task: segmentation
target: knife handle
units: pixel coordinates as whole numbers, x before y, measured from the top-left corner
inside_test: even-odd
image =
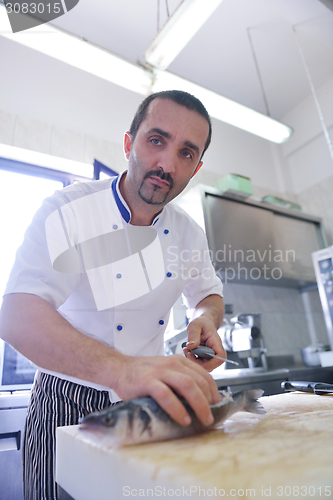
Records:
[[[195,354],[199,359],[210,359],[215,356],[215,354],[214,350],[206,346],[200,345],[199,346],[193,349],[189,349],[191,353]],[[186,342],[183,342],[182,345],[183,348],[186,347]]]
[[[283,389],[286,391],[292,391],[296,390],[304,392],[309,392],[314,393],[319,395],[324,394],[333,393],[333,385],[331,384],[318,382],[298,381],[285,381],[281,383],[282,390]]]
[[[309,392],[313,393],[314,389],[311,382],[303,381],[285,381],[281,383],[281,388],[286,391],[296,391]]]

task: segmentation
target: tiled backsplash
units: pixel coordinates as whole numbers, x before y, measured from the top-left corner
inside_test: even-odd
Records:
[[[226,315],[227,320],[238,313],[261,313],[261,329],[268,356],[280,356],[293,355],[296,364],[302,364],[300,349],[311,344],[311,338],[301,294],[298,289],[255,285],[234,284],[226,283],[224,287],[224,303],[233,305],[233,315]],[[314,290],[307,293],[309,298],[310,310],[314,324],[317,341],[325,345],[329,345],[328,337],[318,292]],[[183,329],[185,325],[185,318],[186,310],[179,299],[174,308],[174,328]]]
[[[300,362],[300,349],[309,345],[311,341],[308,324],[307,324],[304,306],[301,294],[298,289],[266,286],[233,284],[227,283],[224,287],[224,299],[226,304],[232,304],[234,313],[250,313],[257,312],[261,313],[262,331],[264,342],[270,356],[293,354],[296,362]],[[308,292],[314,324],[318,341],[325,344],[329,343],[319,296],[317,290]]]

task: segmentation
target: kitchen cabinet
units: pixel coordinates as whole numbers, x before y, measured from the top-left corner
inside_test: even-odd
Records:
[[[30,396],[30,391],[26,390],[22,391],[0,391],[0,500],[23,500],[22,458],[22,442],[28,403]]]

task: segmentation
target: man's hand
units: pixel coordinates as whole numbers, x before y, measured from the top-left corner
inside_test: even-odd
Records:
[[[202,424],[206,426],[213,424],[213,417],[209,405],[216,404],[220,399],[216,383],[206,370],[182,356],[174,355],[172,356],[136,357],[124,356],[119,375],[113,387],[119,396],[124,400],[148,395],[155,399],[162,408],[177,422],[183,426],[189,425],[191,421],[190,416],[174,391],[187,401]]]
[[[226,354],[220,337],[217,332],[222,323],[224,308],[222,298],[216,295],[211,295],[199,303],[196,308],[196,313],[197,317],[190,322],[187,328],[188,336],[188,340],[187,345],[184,349],[185,356],[189,359],[204,367],[207,371],[211,371],[223,363],[222,361],[216,358],[206,359],[198,359],[189,349],[193,349],[199,345],[205,345],[211,348],[217,356],[226,358]]]
[[[209,372],[216,368],[224,362],[219,359],[213,357],[210,359],[198,359],[194,354],[189,351],[200,345],[205,345],[213,350],[218,357],[226,358],[226,354],[222,344],[221,339],[217,332],[216,328],[213,322],[206,318],[200,317],[194,320],[189,324],[187,329],[188,333],[188,341],[187,345],[184,349],[184,353],[187,358],[192,360],[204,367]]]

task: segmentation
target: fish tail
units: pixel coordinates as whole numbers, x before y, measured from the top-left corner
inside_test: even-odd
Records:
[[[266,412],[264,408],[261,404],[257,399],[261,397],[263,395],[264,391],[261,389],[256,389],[252,390],[244,391],[245,403],[243,410],[249,412],[259,414],[265,414]]]

